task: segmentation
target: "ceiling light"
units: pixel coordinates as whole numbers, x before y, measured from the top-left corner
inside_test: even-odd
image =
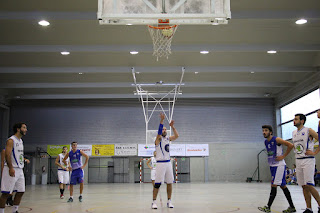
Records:
[[[256,72],[252,71],[249,73],[253,74]]]
[[[140,74],[140,72],[136,72],[136,74]]]
[[[70,53],[71,52],[64,51],[60,53],[62,54],[60,55],[69,55]]]
[[[193,73],[198,74],[200,72],[195,72]]]
[[[264,97],[269,97],[270,95],[270,93],[266,93],[265,92]]]
[[[216,22],[212,22],[212,25],[218,25],[220,24]]]
[[[267,53],[272,54],[274,54],[278,52],[275,50],[270,50],[268,51],[267,52]]]
[[[201,54],[208,54],[210,52],[208,51],[203,50],[205,51],[200,51]]]
[[[47,26],[51,24],[49,22],[45,20],[42,20],[37,23],[42,26]]]
[[[77,74],[81,75],[84,73],[80,72]]]
[[[130,26],[134,24],[128,23],[125,25]]]
[[[130,51],[130,55],[131,54],[135,55],[139,53],[138,51]]]
[[[299,25],[307,23],[307,20],[305,19],[300,19],[295,22],[295,23]]]

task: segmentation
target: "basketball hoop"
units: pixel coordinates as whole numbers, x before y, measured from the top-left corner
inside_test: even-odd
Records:
[[[158,26],[156,26],[148,25],[148,30],[149,28],[150,35],[153,41],[153,50],[154,48],[153,56],[156,56],[158,62],[158,58],[161,57],[166,56],[168,60],[168,57],[171,53],[171,42],[177,28],[177,25],[169,25],[169,19],[164,19],[166,20],[159,19],[158,22],[159,22]]]

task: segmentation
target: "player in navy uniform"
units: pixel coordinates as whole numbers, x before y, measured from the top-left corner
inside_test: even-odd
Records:
[[[290,206],[286,210],[282,211],[285,213],[296,212],[296,210],[293,204],[290,192],[286,186],[285,172],[286,168],[286,164],[284,159],[290,152],[293,148],[293,145],[289,142],[282,139],[278,137],[273,136],[272,126],[268,125],[263,125],[262,127],[263,135],[266,139],[264,143],[267,150],[268,156],[268,161],[270,168],[272,178],[271,183],[271,190],[269,200],[267,206],[262,207],[258,207],[259,210],[265,212],[271,212],[271,206],[276,196],[277,192],[277,186],[280,186],[284,193],[287,199]],[[283,154],[283,150],[282,145],[287,146],[287,151]]]
[[[160,113],[160,123],[159,127],[158,134],[155,141],[156,157],[157,162],[156,167],[156,174],[154,187],[153,192],[153,201],[151,207],[153,209],[157,209],[156,200],[158,192],[162,182],[167,182],[167,198],[168,196],[167,207],[172,208],[174,207],[171,202],[172,188],[172,184],[174,180],[173,176],[173,172],[172,165],[170,161],[170,141],[176,140],[179,136],[178,132],[174,126],[174,121],[172,120],[169,125],[170,125],[175,135],[169,137],[167,136],[166,127],[163,127],[163,122],[166,116],[162,113]]]
[[[85,168],[88,162],[89,158],[88,154],[87,156],[82,150],[77,149],[77,142],[71,142],[72,150],[66,154],[63,160],[63,164],[67,165],[67,158],[69,157],[71,168],[70,166],[69,170],[72,170],[70,184],[70,197],[68,201],[69,202],[73,202],[73,185],[76,185],[78,182],[80,185],[80,192],[79,201],[82,202],[83,183],[83,179],[84,175],[83,172],[83,168]],[[81,155],[82,157],[83,155],[86,159],[85,163],[82,165]]]

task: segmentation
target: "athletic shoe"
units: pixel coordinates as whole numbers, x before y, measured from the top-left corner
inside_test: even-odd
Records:
[[[82,196],[80,194],[79,198],[79,202],[82,202]]]
[[[156,202],[152,202],[151,208],[153,209],[157,209],[157,207]]]
[[[291,208],[293,207],[289,207],[285,210],[283,210],[283,213],[289,213],[296,212],[296,211],[295,207]]]
[[[60,199],[64,199],[64,195],[62,193],[60,196]]]
[[[70,197],[67,202],[73,202],[73,198]]]
[[[168,208],[174,208],[173,203],[172,205],[171,200],[168,200],[167,205]]]
[[[313,213],[313,211],[308,209],[307,209],[302,213]]]
[[[263,206],[265,207],[258,207],[259,210],[263,212],[271,212],[271,209],[267,206]]]

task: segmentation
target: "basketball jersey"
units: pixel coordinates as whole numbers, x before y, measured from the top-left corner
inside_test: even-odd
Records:
[[[159,144],[155,146],[156,152],[157,153],[156,158],[157,161],[166,161],[170,160],[170,152],[169,148],[170,144],[170,140],[169,137],[162,137],[160,142]]]
[[[4,166],[8,165],[7,164],[5,157],[4,155]],[[4,149],[3,149],[4,151],[6,150]],[[4,154],[5,156],[5,153]]]
[[[59,161],[60,165],[64,165],[62,166],[66,167],[68,166],[63,163],[63,158],[64,160],[65,155],[62,154],[64,153],[60,153],[59,156]],[[69,164],[69,158],[66,159],[67,164]],[[64,170],[59,166],[58,166],[58,170]]]
[[[281,144],[277,144],[276,139],[278,137],[273,136],[270,141],[266,140],[265,139],[265,144],[267,151],[268,157],[268,161],[269,165],[273,167],[276,166],[286,165],[284,159],[283,159],[279,161],[276,160],[276,157],[279,156],[283,155],[283,149]]]
[[[156,165],[156,161],[155,157],[151,157],[151,162],[150,160],[152,169],[155,169]]]
[[[8,139],[12,139],[13,141],[13,147],[11,155],[11,159],[12,165],[14,168],[24,168],[24,148],[22,139],[18,139],[15,135],[13,135]]]
[[[69,153],[70,164],[72,168],[72,170],[75,170],[81,168],[82,164],[81,157],[82,156],[79,149],[77,149],[76,152],[73,152],[72,149]]]
[[[296,159],[313,158],[315,157],[306,155],[306,150],[310,150],[313,151],[314,145],[314,143],[309,141],[309,128],[305,127],[304,126],[301,130],[295,129],[297,130],[293,131],[293,135],[292,138],[295,150],[294,149]]]

